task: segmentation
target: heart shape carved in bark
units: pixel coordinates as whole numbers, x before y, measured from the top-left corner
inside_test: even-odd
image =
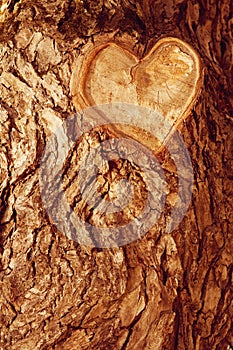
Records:
[[[194,103],[200,88],[201,74],[200,63],[199,58],[195,51],[187,44],[176,38],[167,38],[159,40],[149,53],[144,57],[140,59],[134,55],[128,44],[120,45],[113,42],[107,42],[93,47],[83,55],[77,63],[72,75],[71,84],[71,92],[76,109],[79,111],[89,106],[100,105],[108,103],[128,103],[145,107],[157,112],[164,117],[170,126],[163,143],[167,141],[177,127],[185,118],[190,111]],[[117,126],[118,133],[128,134],[128,135],[150,147],[155,151],[159,149],[158,144],[146,133],[140,129],[140,121],[138,124],[138,130],[131,126]],[[100,116],[102,118],[111,123],[109,116]],[[156,119],[154,123],[154,127],[161,127],[156,125]]]

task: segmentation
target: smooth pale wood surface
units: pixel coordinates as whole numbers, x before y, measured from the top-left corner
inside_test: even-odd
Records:
[[[81,62],[77,62],[77,66],[74,70],[71,82],[71,90],[74,102],[77,110],[90,106],[116,102],[131,103],[135,105],[144,106],[154,111],[158,111],[162,116],[166,118],[170,126],[164,141],[165,142],[173,132],[181,121],[186,117],[193,105],[200,89],[201,83],[201,71],[199,59],[197,55],[189,45],[176,38],[166,38],[160,40],[146,56],[140,60],[131,51],[130,45],[125,44],[124,48],[112,42],[107,42],[101,45],[98,45],[84,55]],[[122,125],[118,132],[126,134],[143,143],[154,150],[160,150],[161,144],[142,130],[141,131],[139,122],[137,130],[133,127],[127,127]],[[156,119],[154,122],[156,127]]]

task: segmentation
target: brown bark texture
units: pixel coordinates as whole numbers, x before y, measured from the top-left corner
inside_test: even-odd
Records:
[[[21,350],[112,350],[229,350],[233,348],[233,115],[232,33],[233,23],[232,0],[55,0],[50,1],[0,0],[0,236],[0,350]],[[175,37],[190,45],[199,55],[202,69],[202,87],[192,108],[178,127],[191,158],[194,176],[191,202],[183,219],[171,233],[167,234],[164,229],[179,186],[175,166],[165,146],[156,156],[163,169],[168,186],[164,213],[145,235],[127,244],[123,240],[120,247],[104,248],[89,244],[79,244],[75,236],[63,234],[68,229],[64,221],[64,230],[59,230],[48,213],[42,200],[39,176],[42,154],[55,129],[78,111],[72,90],[72,75],[87,47],[94,45],[101,37],[122,46],[127,39],[135,57],[142,60],[161,38]],[[86,134],[73,145],[63,167],[63,187],[67,201],[76,214],[93,224],[116,225],[117,221],[126,223],[141,211],[148,193],[141,169],[124,159],[109,162],[109,166],[99,176],[101,196],[110,196],[107,184],[128,177],[134,185],[135,195],[128,213],[121,213],[121,217],[111,214],[103,223],[82,200],[76,181],[80,159],[90,148],[90,144],[110,139],[115,130],[98,127]],[[89,239],[93,242],[100,239],[93,234]],[[142,152],[140,158],[148,156]]]

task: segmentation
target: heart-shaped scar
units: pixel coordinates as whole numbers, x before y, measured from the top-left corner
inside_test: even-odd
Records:
[[[75,65],[72,76],[71,83],[71,91],[73,99],[77,112],[89,106],[99,105],[113,103],[129,103],[138,106],[146,107],[151,110],[157,112],[167,120],[166,125],[170,126],[166,132],[166,136],[163,142],[164,145],[181,122],[186,118],[192,107],[197,97],[200,90],[202,79],[200,60],[197,54],[189,45],[178,39],[169,37],[159,40],[148,54],[144,57],[140,59],[135,56],[129,44],[119,45],[113,42],[107,42],[100,44],[94,45],[80,56]],[[155,151],[161,149],[161,141],[158,148],[158,143],[143,130],[140,127],[144,124],[139,122],[137,127],[130,125],[113,126],[116,133],[128,135],[141,142]],[[111,124],[111,117],[101,115],[105,123],[108,122]],[[155,120],[154,120],[154,127],[163,127]]]

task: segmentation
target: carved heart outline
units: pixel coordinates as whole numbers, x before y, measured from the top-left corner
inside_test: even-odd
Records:
[[[113,41],[106,41],[100,44],[98,43],[88,48],[84,54],[78,59],[73,71],[71,82],[71,93],[76,110],[79,111],[89,106],[118,102],[130,103],[156,110],[168,120],[171,126],[164,141],[164,145],[173,133],[187,116],[194,104],[200,92],[200,88],[202,84],[202,70],[199,57],[192,47],[179,39],[171,37],[167,37],[159,40],[150,51],[147,55],[142,58],[138,58],[133,51],[129,42],[117,43]],[[158,147],[158,142],[149,137],[143,131],[130,126],[127,129],[119,125],[117,133],[128,135],[133,138],[140,141],[155,152],[162,148]],[[108,118],[101,116],[107,121],[111,122]]]

